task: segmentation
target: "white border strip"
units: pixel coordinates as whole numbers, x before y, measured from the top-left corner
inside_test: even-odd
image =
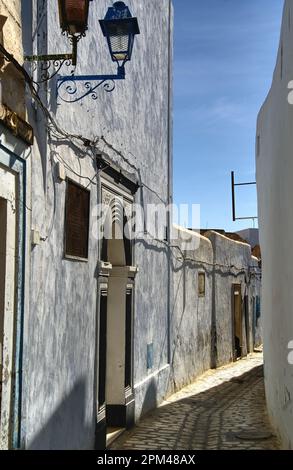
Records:
[[[160,369],[154,372],[148,376],[140,382],[134,385],[134,390],[138,389],[139,388],[149,381],[150,379],[155,377],[164,371],[170,368],[170,364],[168,364],[166,365]]]

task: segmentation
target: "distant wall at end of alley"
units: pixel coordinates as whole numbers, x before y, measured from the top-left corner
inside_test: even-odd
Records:
[[[230,363],[234,358],[234,302],[233,291],[234,285],[241,285],[242,325],[242,355],[244,356],[262,343],[261,332],[261,320],[257,312],[260,307],[260,299],[261,277],[257,259],[252,256],[250,245],[238,242],[212,231],[207,233],[205,237],[197,233],[177,227],[178,239],[172,244],[178,248],[173,251],[174,302],[172,316],[172,333],[171,356],[172,386],[174,391],[190,383],[198,376],[208,369]],[[194,239],[189,249],[186,241],[187,234]]]

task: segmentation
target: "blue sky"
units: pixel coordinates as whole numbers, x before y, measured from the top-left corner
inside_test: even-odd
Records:
[[[283,0],[173,0],[175,13],[174,99],[174,203],[201,204],[201,228],[220,228],[233,231],[253,225],[251,221],[232,223],[231,212],[230,170],[235,170],[237,181],[255,181],[254,151],[255,147],[255,132],[257,113],[269,90],[276,59],[279,40]],[[237,216],[251,216],[257,214],[256,191],[253,186],[237,189]]]

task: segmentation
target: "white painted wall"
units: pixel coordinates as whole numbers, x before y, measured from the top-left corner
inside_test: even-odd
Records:
[[[242,351],[244,356],[253,349],[253,323],[252,298],[259,294],[259,272],[257,260],[251,256],[251,246],[245,243],[238,242],[216,232],[211,231],[206,233],[213,246],[214,277],[213,308],[213,365],[218,367],[227,363],[233,360],[233,338],[234,334],[232,325],[233,311],[232,289],[235,284],[241,284],[242,307],[243,311],[242,324]],[[249,344],[247,344],[247,340],[245,332],[245,310],[244,305],[245,297],[247,297],[248,305],[248,324],[247,324]]]
[[[189,231],[181,227],[176,227],[178,234],[178,239],[172,243],[179,246],[184,254],[184,261],[179,251],[175,250],[172,262],[173,266],[174,294],[174,305],[172,319],[172,338],[171,359],[174,390],[178,390],[185,385],[192,382],[195,378],[211,367],[211,347],[213,278],[213,249],[210,241],[197,233]],[[205,273],[205,296],[199,296],[198,289],[198,273]],[[188,236],[193,240],[192,246],[188,248],[185,241]]]
[[[48,138],[42,113],[31,106],[31,100],[28,95],[29,120],[35,131],[35,144],[31,161],[31,228],[40,232],[42,242],[32,248],[29,265],[31,275],[29,280],[30,304],[26,311],[24,338],[23,446],[32,449],[79,449],[92,448],[94,444],[96,419],[95,394],[96,335],[99,329],[97,310],[97,287],[96,270],[100,247],[94,231],[96,203],[101,201],[101,180],[96,181],[97,169],[94,159],[85,146],[68,145],[67,139]],[[128,4],[133,14],[138,17],[141,33],[136,39],[133,60],[127,65],[125,81],[120,81],[112,94],[99,89],[96,100],[86,99],[82,102],[68,105],[56,101],[56,83],[53,79],[48,85],[50,110],[62,128],[70,133],[83,135],[91,140],[103,135],[111,146],[98,139],[95,154],[103,154],[110,161],[135,178],[140,177],[146,186],[138,189],[136,202],[145,204],[165,201],[168,205],[171,195],[171,127],[172,9],[169,0],[129,0]],[[151,373],[161,377],[161,370],[167,370],[169,356],[168,345],[171,281],[167,246],[160,247],[143,239],[135,243],[134,254],[135,264],[139,269],[135,285],[134,308],[133,381],[135,385],[137,419],[144,404],[150,400],[143,383],[148,380],[150,372],[147,367],[147,345],[154,343],[154,366]],[[91,206],[89,256],[88,263],[71,262],[63,257],[64,211],[66,183],[55,176],[58,162],[64,164],[67,177],[91,190]],[[23,12],[24,54],[39,53],[66,52],[70,46],[68,41],[62,37],[56,15],[57,2],[28,2],[28,7]],[[76,74],[115,73],[117,69],[111,60],[97,20],[103,18],[111,2],[102,0],[91,3],[88,33],[79,44]],[[151,392],[151,404],[163,399],[167,380],[165,376]],[[64,67],[62,74],[70,73],[71,69]]]
[[[172,318],[172,325],[171,370],[173,391],[191,382],[198,376],[209,368],[226,364],[233,360],[233,316],[232,285],[241,284],[242,303],[247,296],[248,306],[248,323],[249,349],[246,341],[245,318],[245,313],[243,304],[243,354],[246,355],[248,349],[253,350],[253,299],[260,294],[260,273],[257,259],[251,256],[251,245],[237,242],[215,232],[208,232],[205,237],[180,227],[176,227],[178,239],[173,241],[173,245],[177,245],[181,251],[174,250],[176,255],[172,259],[174,288],[174,304]],[[198,291],[198,273],[205,273],[205,295],[201,297]],[[188,248],[183,240],[188,236],[193,239],[192,248]],[[257,335],[257,346],[261,340],[261,332],[258,328]]]
[[[4,202],[6,206],[6,210],[2,211],[3,219],[1,216],[0,224],[1,238],[5,237],[5,243],[1,244],[5,248],[5,252],[0,255],[5,258],[4,279],[1,279],[2,289],[3,301],[0,306],[1,327],[0,346],[0,368],[1,374],[0,379],[2,383],[0,417],[0,449],[5,450],[9,448],[10,440],[10,429],[12,394],[13,358],[15,312],[15,285],[16,263],[16,178],[14,174],[7,171],[0,167],[0,197]],[[7,219],[4,222],[3,218]]]
[[[256,158],[259,210],[260,242],[262,249],[263,271],[263,286],[262,301],[264,324],[265,385],[269,411],[272,422],[281,436],[284,448],[293,448],[293,366],[288,363],[288,342],[293,339],[293,314],[292,310],[293,300],[293,245],[293,185],[292,181],[293,169],[293,106],[288,103],[288,84],[293,78],[293,0],[286,0],[285,2],[279,51],[271,89],[258,117],[256,151]]]

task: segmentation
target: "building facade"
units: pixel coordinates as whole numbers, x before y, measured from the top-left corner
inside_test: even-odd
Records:
[[[22,357],[24,312],[28,309],[29,297],[25,280],[29,273],[24,271],[28,265],[25,261],[29,252],[29,243],[27,235],[30,225],[30,166],[31,146],[33,142],[33,129],[28,123],[27,110],[25,102],[25,85],[21,75],[10,62],[5,60],[4,56],[0,50],[0,246],[0,398],[0,448],[19,447],[19,412],[22,400]],[[0,47],[6,46],[18,61],[22,61],[23,57],[20,1],[6,2],[0,1]]]
[[[213,291],[213,334],[212,338],[213,356],[213,365],[217,367],[242,357],[253,351],[255,346],[261,345],[261,321],[259,313],[261,278],[261,272],[258,260],[251,254],[251,245],[233,240],[216,232],[210,232],[205,234],[212,243],[213,249],[214,274]]]
[[[172,319],[173,334],[171,371],[173,379],[173,389],[178,390],[208,369],[218,367],[245,357],[262,343],[262,336],[260,312],[261,294],[261,270],[258,259],[251,255],[251,246],[234,240],[214,231],[205,232],[205,236],[180,228],[178,232],[176,256],[172,259],[174,290],[174,303]],[[185,246],[187,234],[191,234],[194,240],[193,247]]]
[[[257,228],[248,228],[250,229],[246,229],[239,231],[236,232],[236,233],[251,245],[252,249],[253,248],[258,245],[259,245],[259,229]]]
[[[256,140],[256,158],[259,212],[260,239],[263,269],[263,301],[265,376],[266,394],[269,412],[273,424],[281,437],[284,448],[293,449],[293,424],[292,420],[293,406],[292,398],[293,376],[293,367],[290,358],[293,336],[292,303],[292,258],[291,233],[293,214],[291,201],[292,185],[291,176],[293,168],[292,163],[292,129],[293,119],[292,92],[293,66],[292,40],[293,34],[292,20],[293,4],[292,0],[285,0],[279,51],[271,88],[258,116]]]
[[[251,257],[250,247],[233,241],[212,232],[206,238],[177,227],[177,238],[171,238],[171,216],[167,211],[163,225],[161,216],[172,201],[172,58],[173,10],[170,0],[129,0],[129,8],[139,22],[140,34],[135,39],[132,61],[126,64],[126,80],[117,80],[115,90],[111,81],[95,85],[93,77],[79,82],[69,79],[64,89],[60,87],[60,77],[69,76],[74,68],[74,76],[116,74],[116,65],[112,63],[98,20],[104,18],[110,4],[105,0],[90,2],[88,30],[79,43],[76,68],[67,60],[61,63],[32,64],[23,57],[68,53],[72,45],[61,34],[58,18],[58,3],[46,0],[0,1],[1,114],[0,119],[0,331],[1,355],[1,448],[46,449],[104,449],[108,429],[127,429],[172,392],[189,383],[204,371],[243,356],[252,348],[253,302],[259,291],[259,284],[254,275],[257,261]],[[159,236],[152,231],[159,217],[163,229]],[[186,246],[186,235],[195,243],[193,248]]]
[[[171,279],[168,248],[160,249],[143,233],[135,239],[99,237],[97,205],[102,203],[107,209],[113,230],[120,230],[122,221],[131,221],[134,204],[169,204],[172,196],[171,175],[172,156],[171,152],[172,14],[171,1],[130,1],[128,7],[139,22],[140,34],[135,42],[135,59],[127,65],[127,79],[118,83],[112,94],[102,89],[77,103],[64,103],[56,96],[57,76],[36,88],[44,106],[30,93],[21,75],[18,86],[22,100],[17,99],[9,74],[15,74],[15,63],[5,61],[1,79],[2,97],[1,106],[11,106],[22,123],[27,119],[34,131],[34,146],[17,139],[11,126],[1,127],[1,218],[7,228],[1,246],[8,243],[16,223],[22,223],[11,251],[12,258],[18,242],[19,269],[22,277],[13,290],[18,290],[19,311],[10,303],[11,312],[1,316],[1,337],[11,343],[2,345],[5,364],[7,348],[13,350],[12,359],[19,361],[19,395],[14,400],[11,382],[3,382],[1,396],[1,431],[3,448],[18,447],[30,449],[83,449],[105,447],[107,426],[129,427],[155,400],[159,401],[166,391],[158,378],[167,374],[170,352],[170,301]],[[42,80],[44,71],[24,62],[24,56],[64,53],[69,52],[70,44],[62,37],[58,20],[58,2],[36,1],[1,1],[1,20],[3,24],[3,45],[37,82]],[[104,17],[111,3],[91,1],[87,36],[79,42],[76,74],[116,74],[116,67],[111,61],[98,21]],[[9,279],[15,278],[15,264],[1,261],[1,302],[8,302],[7,295],[13,296]],[[16,327],[20,336],[19,345],[13,343],[12,326],[4,322],[12,312],[20,317]],[[11,199],[20,205],[19,214],[6,201]],[[72,67],[65,64],[59,74],[69,75]],[[9,400],[15,408],[15,416],[8,416]],[[154,391],[150,385],[154,380],[157,386]],[[169,221],[165,232],[168,239]]]

